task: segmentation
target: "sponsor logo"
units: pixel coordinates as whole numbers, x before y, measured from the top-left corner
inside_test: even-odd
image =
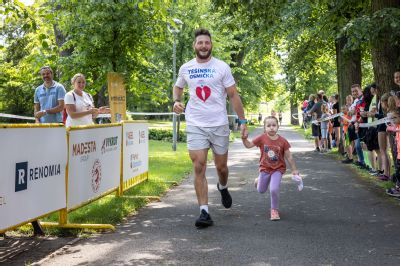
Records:
[[[144,143],[146,143],[146,131],[144,130],[139,130],[139,144]]]
[[[0,206],[6,205],[5,197],[0,196]]]
[[[118,144],[118,136],[116,136],[114,137],[105,138],[103,141],[103,142],[101,150],[102,154],[106,153],[107,152],[117,150]]]
[[[47,165],[34,167],[32,168],[28,168],[28,162],[22,162],[16,163],[15,180],[15,192],[21,191],[27,189],[28,181],[33,181],[54,176],[61,175],[61,165],[59,164]]]
[[[72,145],[72,156],[80,156],[80,161],[87,161],[89,158],[89,154],[95,152],[96,152],[96,142],[94,141],[88,141],[86,142],[76,143]]]
[[[129,146],[134,144],[134,135],[132,131],[128,131],[130,132],[126,132],[126,138],[125,136],[126,142],[126,146]]]
[[[112,96],[111,99],[111,101],[117,102],[121,102],[125,101],[126,97],[124,96]]]
[[[91,176],[91,183],[92,191],[96,194],[101,184],[102,174],[101,164],[99,160],[100,159],[96,159],[92,167]]]
[[[138,171],[138,166],[139,168],[142,164],[142,162],[139,158],[139,154],[137,153],[135,153],[130,155],[130,168],[134,171],[132,172]]]

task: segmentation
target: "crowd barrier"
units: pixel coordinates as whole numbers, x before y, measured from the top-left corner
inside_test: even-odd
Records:
[[[67,214],[72,211],[113,192],[121,197],[125,190],[147,179],[148,175],[148,127],[146,123],[137,123],[130,120],[120,123],[72,127],[67,129],[61,124],[20,124],[16,125],[6,124],[0,125],[0,230],[0,234],[55,212],[60,212],[60,219],[58,223],[41,223],[45,226],[56,226],[70,228],[107,228],[114,229],[112,225],[95,225],[69,224]]]

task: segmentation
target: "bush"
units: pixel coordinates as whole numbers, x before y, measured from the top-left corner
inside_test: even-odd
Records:
[[[149,129],[149,139],[152,140],[156,140],[163,141],[172,142],[172,136],[173,138],[172,129]],[[179,133],[179,137],[177,141],[180,142],[186,142],[186,132],[180,130]]]

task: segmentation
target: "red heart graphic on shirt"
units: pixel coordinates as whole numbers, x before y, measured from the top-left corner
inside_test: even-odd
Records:
[[[196,87],[196,95],[204,102],[208,99],[211,93],[211,89],[207,86],[202,86],[204,87]]]

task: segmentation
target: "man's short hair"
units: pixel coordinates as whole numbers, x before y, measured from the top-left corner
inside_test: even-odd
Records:
[[[45,66],[41,67],[41,68],[39,72],[40,73],[42,73],[43,70],[49,70],[53,75],[53,71],[51,67],[49,66]]]
[[[318,94],[320,94],[324,95],[325,94],[324,90],[320,90],[319,89]]]
[[[194,38],[196,42],[196,38],[201,35],[204,35],[209,36],[209,37],[211,41],[211,36],[210,32],[206,29],[202,28],[198,28],[200,29],[195,30],[194,35],[195,38]]]
[[[357,88],[361,89],[361,85],[359,84],[353,84],[352,86],[351,84],[351,89],[359,87]]]

